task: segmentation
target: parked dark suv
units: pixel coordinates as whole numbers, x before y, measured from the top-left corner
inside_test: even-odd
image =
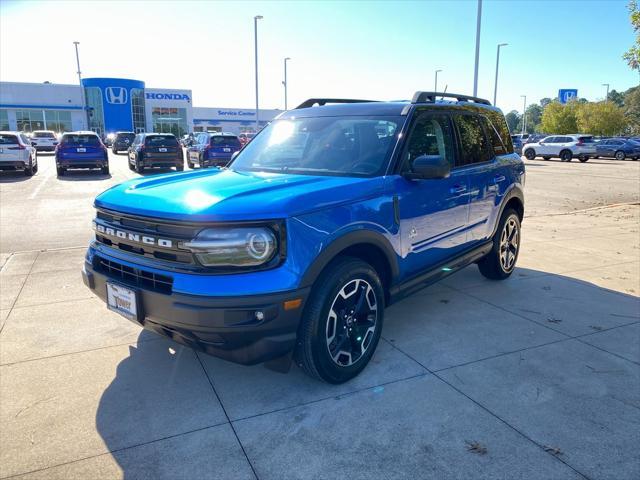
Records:
[[[95,239],[90,243],[83,270],[84,282],[108,307],[147,329],[194,348],[246,365],[268,361],[272,368],[286,369],[292,358],[311,376],[333,383],[346,382],[363,370],[373,355],[381,335],[386,306],[475,262],[484,276],[497,281],[513,274],[521,244],[520,228],[524,213],[524,163],[514,151],[504,115],[484,99],[445,93],[417,92],[411,102],[375,102],[356,100],[311,99],[275,119],[245,146],[227,168],[135,179],[105,191],[96,198]]]
[[[128,151],[129,161],[129,168],[141,174],[147,168],[159,167],[164,168],[175,167],[178,172],[184,170],[184,160],[182,147],[174,135],[166,133],[141,133],[136,136],[133,143]]]
[[[136,134],[132,132],[116,132],[115,136],[112,142],[112,153],[117,154],[121,151],[127,151],[132,144],[135,138]]]
[[[190,168],[194,168],[197,166],[201,168],[212,166],[222,167],[227,165],[231,160],[233,154],[240,150],[242,146],[238,137],[232,134],[220,133],[201,133],[196,136],[196,141],[187,151],[187,163]]]

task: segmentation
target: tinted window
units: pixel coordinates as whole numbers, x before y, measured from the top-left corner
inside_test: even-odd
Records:
[[[485,113],[491,124],[494,128],[500,138],[503,145],[506,150],[503,154],[506,153],[513,153],[513,146],[511,142],[511,137],[509,129],[504,116],[501,112],[490,110],[486,110]],[[528,140],[526,138],[520,140],[524,141]],[[498,154],[497,150],[495,153]]]
[[[52,132],[33,132],[32,137],[35,138],[46,138],[55,139],[56,137],[54,133]]]
[[[446,159],[452,167],[455,166],[452,129],[449,117],[445,115],[425,115],[418,118],[415,124],[409,138],[406,150],[403,156],[403,171],[407,171],[411,170],[412,162],[418,157],[424,155],[432,156],[438,155]]]
[[[460,140],[461,150],[461,164],[465,165],[467,164],[487,162],[493,158],[493,153],[485,136],[479,117],[472,115],[461,115],[459,114],[454,116],[455,122]]]
[[[64,134],[61,143],[66,144],[96,145],[100,145],[100,140],[97,135],[87,134]]]
[[[121,141],[127,139],[132,140],[135,138],[135,134],[119,134],[116,136],[116,140],[120,140]]]
[[[151,136],[147,136],[145,140],[145,145],[153,147],[166,146],[176,146],[177,142],[176,138],[172,135],[155,135]]]
[[[1,135],[0,136],[0,145],[14,144],[18,144],[18,140],[17,136],[13,135],[9,135],[3,134]]]
[[[493,149],[494,155],[503,155],[507,153],[507,150],[503,143],[502,139],[489,119],[483,116],[482,115],[481,121],[490,140],[491,145]]]
[[[254,171],[283,172],[297,174],[350,176],[371,176],[383,174],[388,166],[388,161],[396,141],[396,132],[405,120],[405,117],[336,116],[332,117],[298,118],[277,120],[269,124],[244,148],[231,166],[233,170],[243,171],[248,170]]]
[[[545,143],[558,143],[556,139],[559,137],[547,137],[542,139],[541,138],[540,142]]]
[[[215,146],[239,147],[240,143],[237,137],[233,136],[221,136],[217,135],[211,137],[210,141],[210,145]]]
[[[593,137],[591,136],[580,136],[582,137],[578,137],[578,140],[583,142],[584,143],[594,143]]]

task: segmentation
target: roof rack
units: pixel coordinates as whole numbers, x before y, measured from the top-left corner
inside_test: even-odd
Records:
[[[453,98],[461,102],[472,102],[487,105],[492,105],[488,100],[472,96],[465,95],[452,93],[441,92],[437,92],[417,91],[414,95],[411,102],[412,104],[421,103],[435,103],[436,97]]]
[[[294,109],[299,109],[306,108],[314,106],[323,106],[327,104],[337,104],[358,103],[362,103],[377,102],[373,100],[353,99],[347,99],[325,98],[310,98],[299,105]]]

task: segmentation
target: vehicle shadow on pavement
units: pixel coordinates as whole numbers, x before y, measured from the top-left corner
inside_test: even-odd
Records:
[[[25,175],[23,171],[0,171],[0,183],[16,183],[26,181],[37,178],[37,174],[33,176],[29,176]]]
[[[168,340],[139,342],[119,364],[113,380],[101,396],[96,416],[97,429],[125,479],[182,477],[201,478],[228,478],[236,476],[217,451],[243,459],[234,436],[218,436],[208,444],[193,433],[216,430],[218,425],[239,421],[238,440],[261,477],[274,478],[286,470],[292,478],[341,476],[335,465],[350,464],[364,477],[415,478],[415,472],[432,472],[430,478],[462,478],[478,467],[489,477],[571,477],[568,466],[588,476],[627,478],[637,465],[635,443],[640,417],[640,298],[568,276],[519,267],[505,282],[492,282],[480,277],[473,266],[388,308],[382,337],[372,361],[359,377],[341,386],[323,384],[304,375],[295,365],[286,376],[259,366],[244,367],[201,354]],[[376,411],[376,427],[367,438],[358,440],[351,430],[369,406]],[[464,445],[476,440],[487,443],[489,451],[481,466]],[[343,437],[352,440],[343,452],[333,447],[329,456],[323,454],[325,445],[339,443]],[[404,389],[421,387],[421,401],[408,401]],[[384,449],[386,462],[367,463]],[[534,456],[527,461],[521,450],[532,448]],[[341,410],[340,421],[326,411]],[[430,448],[414,444],[418,438]]]
[[[63,176],[57,176],[57,179],[63,181],[99,181],[108,179],[112,178],[112,174],[103,174],[96,170],[83,170],[71,171],[67,170]]]

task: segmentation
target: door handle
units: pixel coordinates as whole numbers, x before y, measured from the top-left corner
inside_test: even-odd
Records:
[[[504,182],[506,179],[507,178],[503,175],[498,175],[493,178],[493,182],[497,184],[498,183]]]
[[[454,185],[454,186],[450,188],[450,193],[455,194],[461,194],[467,191],[467,187],[463,185]]]

